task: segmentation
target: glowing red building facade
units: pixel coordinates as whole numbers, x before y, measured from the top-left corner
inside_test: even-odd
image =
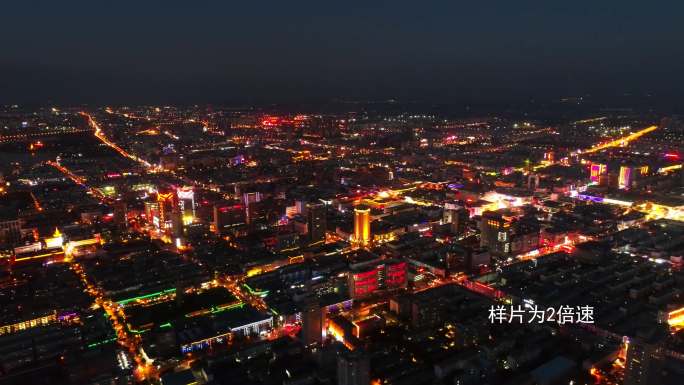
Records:
[[[366,263],[361,266],[354,267],[350,270],[348,283],[351,297],[356,299],[369,296],[383,290],[393,290],[405,288],[407,284],[407,262],[399,260],[389,259],[387,260],[377,260],[372,262]]]

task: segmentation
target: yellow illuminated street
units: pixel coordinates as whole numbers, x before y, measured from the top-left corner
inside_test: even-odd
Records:
[[[614,147],[617,147],[626,145],[630,142],[635,140],[646,134],[656,130],[659,127],[655,126],[650,126],[641,130],[620,138],[610,141],[606,143],[599,144],[589,149],[583,151],[582,153],[592,153]]]
[[[110,140],[102,130],[98,123],[94,120],[92,116],[85,112],[81,112],[81,115],[85,117],[88,120],[88,124],[94,129],[94,134],[100,141],[116,151],[123,156],[141,164],[147,168],[151,168],[152,166],[150,163],[142,159],[135,155],[129,153],[115,143]]]
[[[153,379],[158,378],[158,374],[156,370],[153,366],[146,362],[141,353],[139,336],[134,336],[128,333],[125,323],[125,316],[122,308],[112,301],[105,298],[104,294],[100,288],[89,280],[82,266],[78,263],[72,263],[72,268],[79,276],[89,295],[94,298],[97,305],[104,310],[109,318],[116,333],[118,343],[127,350],[134,359],[136,363],[134,373],[138,381],[142,381],[146,379]]]

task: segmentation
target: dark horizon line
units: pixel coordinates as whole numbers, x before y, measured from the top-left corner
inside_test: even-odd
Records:
[[[665,99],[670,100],[676,96],[667,94],[644,91],[640,93],[627,92],[598,94],[590,92],[573,94],[542,95],[514,96],[496,98],[476,97],[453,98],[441,96],[408,98],[390,95],[374,97],[356,96],[304,96],[288,98],[254,96],[225,98],[221,101],[211,98],[195,101],[169,101],[168,98],[130,96],[131,102],[122,101],[125,97],[112,97],[108,103],[98,99],[107,99],[99,97],[89,97],[90,101],[68,101],[69,97],[63,98],[42,98],[33,101],[23,100],[2,100],[1,105],[6,107],[16,105],[26,107],[49,107],[60,106],[64,108],[69,108],[81,106],[108,106],[112,107],[141,106],[168,106],[181,107],[204,106],[216,106],[236,108],[300,105],[403,105],[485,107],[492,107],[528,105],[556,105],[593,106],[618,103],[623,104],[662,104]]]

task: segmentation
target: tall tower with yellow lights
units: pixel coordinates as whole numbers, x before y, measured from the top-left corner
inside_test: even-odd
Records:
[[[354,237],[353,241],[361,246],[369,246],[371,238],[370,219],[370,208],[365,207],[361,206],[354,209]]]

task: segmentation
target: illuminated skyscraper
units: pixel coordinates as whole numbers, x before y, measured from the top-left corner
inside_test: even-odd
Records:
[[[148,222],[153,223],[157,227],[159,227],[159,220],[158,216],[159,208],[159,204],[156,202],[147,201],[149,202],[145,202],[145,215]]]
[[[174,208],[174,193],[161,193],[161,192],[157,194],[157,200],[159,207],[159,220],[162,228],[165,222],[170,219],[170,213]]]
[[[407,273],[408,267],[405,261],[391,259],[386,261],[385,259],[382,285],[385,290],[390,290],[406,288],[407,284]]]
[[[618,186],[619,189],[629,189],[631,185],[632,181],[633,168],[626,166],[621,166],[620,169],[619,173]]]
[[[354,211],[354,241],[362,246],[366,246],[370,244],[371,235],[370,224],[370,209],[366,207],[357,207]]]
[[[351,298],[363,298],[375,293],[380,287],[382,275],[384,268],[383,264],[366,264],[368,265],[356,267],[351,269],[348,275],[348,285]]]
[[[511,242],[510,238],[511,234],[511,217],[507,217],[498,212],[488,211],[483,213],[480,226],[481,231],[480,244],[481,247],[485,247],[493,253],[500,255],[509,254],[511,250]]]
[[[407,285],[407,271],[408,267],[406,262],[399,260],[389,259],[377,260],[352,266],[348,275],[348,285],[350,293],[350,297],[357,299],[366,297],[376,293],[379,290],[393,290],[405,288]]]
[[[600,164],[596,163],[591,165],[590,174],[590,176],[591,182],[598,183],[600,182],[602,176],[606,174],[607,170],[607,168],[605,164]]]
[[[187,223],[192,221],[196,215],[195,208],[194,191],[192,187],[181,187],[177,189],[177,194],[179,206],[183,216],[183,222],[187,224]]]

